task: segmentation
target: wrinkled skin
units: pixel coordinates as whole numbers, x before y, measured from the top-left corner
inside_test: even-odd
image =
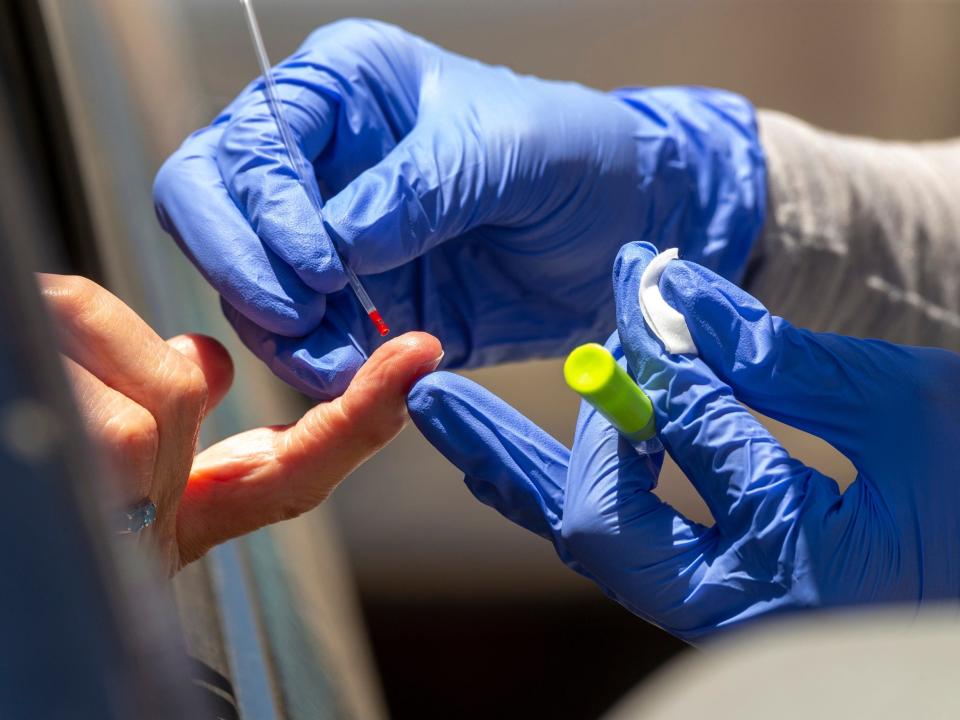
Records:
[[[101,457],[119,481],[118,500],[125,508],[147,497],[157,505],[157,521],[140,534],[157,550],[164,569],[172,574],[220,542],[307,511],[325,499],[345,476],[390,441],[406,423],[405,395],[415,380],[436,367],[442,354],[437,340],[423,333],[411,333],[392,340],[375,352],[341,397],[314,407],[294,424],[250,430],[222,441],[194,457],[202,418],[224,397],[232,382],[233,366],[228,353],[215,339],[199,335],[181,335],[164,342],[125,304],[95,283],[77,276],[41,275],[37,279],[59,334],[63,360],[85,427]]]

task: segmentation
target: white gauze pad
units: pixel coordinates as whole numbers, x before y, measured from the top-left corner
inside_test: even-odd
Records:
[[[655,256],[640,278],[639,303],[644,320],[650,329],[663,344],[670,354],[685,354],[698,355],[698,350],[692,338],[684,316],[665,301],[660,293],[659,281],[668,263],[678,258],[678,249],[674,248],[662,252]]]

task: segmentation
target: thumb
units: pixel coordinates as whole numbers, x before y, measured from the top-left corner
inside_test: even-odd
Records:
[[[345,477],[397,435],[407,422],[405,396],[417,379],[435,369],[443,356],[438,340],[425,333],[407,333],[381,346],[367,361],[341,397],[314,407],[296,423],[283,427],[266,427],[248,431],[224,440],[197,456],[178,513],[178,539],[183,564],[198,558],[216,544],[274,522],[295,517],[322,502]]]
[[[361,274],[379,273],[400,266],[446,240],[455,237],[484,222],[487,213],[485,199],[482,195],[482,179],[485,169],[483,153],[477,140],[461,126],[431,124],[418,124],[380,163],[362,173],[328,202],[324,214],[325,228],[345,253],[348,264]]]

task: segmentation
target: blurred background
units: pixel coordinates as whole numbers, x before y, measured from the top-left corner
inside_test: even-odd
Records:
[[[411,429],[354,475],[315,516],[267,533],[272,545],[241,545],[254,595],[273,581],[299,586],[296,611],[328,662],[320,674],[354,717],[593,717],[683,648],[679,642],[630,615],[560,564],[547,543],[518,529],[472,499],[455,471]],[[365,16],[393,22],[458,52],[543,77],[573,80],[604,89],[625,85],[694,84],[724,87],[744,94],[758,106],[783,110],[832,130],[890,138],[929,139],[960,135],[960,2],[909,0],[487,0],[478,3],[461,0],[258,0],[257,7],[269,54],[275,63],[291,52],[313,27],[344,17]],[[226,340],[233,336],[217,315],[215,298],[197,283],[196,273],[157,230],[150,209],[150,177],[187,132],[206,123],[258,72],[237,0],[99,0],[89,5],[102,29],[95,32],[76,2],[48,0],[54,37],[60,37],[60,63],[79,141],[88,149],[86,183],[99,233],[114,234],[104,261],[110,286],[156,325],[170,331],[205,329]],[[559,362],[541,361],[469,373],[567,443],[571,437],[578,402],[562,384]],[[234,342],[231,348],[244,359],[237,384],[246,394],[221,410],[205,437],[208,442],[239,425],[291,419],[303,401],[270,381]],[[853,478],[849,464],[823,443],[774,424],[774,431],[796,455],[844,483]],[[659,493],[690,515],[709,523],[705,508],[673,465],[667,466]],[[257,601],[263,627],[274,628],[284,610],[264,595]],[[126,102],[114,108],[98,107],[121,83]],[[231,592],[214,567],[212,586],[222,599]],[[305,701],[289,688],[284,691],[288,708]],[[110,48],[89,42],[106,27]],[[173,303],[171,288],[192,288]],[[269,573],[278,564],[286,574],[278,580]],[[275,658],[288,646],[269,643]]]

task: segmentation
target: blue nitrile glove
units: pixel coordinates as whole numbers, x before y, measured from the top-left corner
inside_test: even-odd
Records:
[[[710,529],[689,521],[652,494],[663,456],[640,457],[590,405],[582,405],[572,452],[485,389],[448,372],[427,376],[416,385],[407,402],[414,421],[427,438],[466,474],[466,484],[478,498],[518,524],[552,541],[563,562],[591,579],[628,609],[686,640],[695,641],[712,632],[763,615],[811,607],[960,598],[960,484],[956,464],[960,424],[960,356],[938,349],[909,347],[801,330],[770,314],[752,297],[701,266],[687,262],[670,262],[659,283],[663,297],[686,317],[700,357],[669,355],[647,329],[638,307],[638,283],[654,247],[637,242],[622,249],[613,270],[619,332],[607,346],[627,359],[629,370],[652,399],[662,442],[708,504],[716,523]],[[827,440],[855,463],[859,477],[842,495],[834,481],[793,458],[739,402]]]
[[[443,341],[446,367],[466,367],[561,353],[583,340],[603,338],[614,328],[608,272],[619,246],[639,236],[663,247],[675,246],[726,276],[737,278],[764,218],[765,167],[750,103],[730,93],[699,88],[628,89],[606,94],[576,84],[545,81],[455,55],[395,27],[374,21],[348,20],[318,29],[276,72],[285,113],[306,156],[313,161],[321,193],[327,201],[321,225],[288,162],[258,80],[250,85],[210,126],[192,135],[161,169],[154,191],[160,220],[223,297],[226,313],[247,345],[287,381],[317,398],[340,394],[368,351],[381,342],[348,289],[331,239],[337,242],[395,332],[424,329]]]

